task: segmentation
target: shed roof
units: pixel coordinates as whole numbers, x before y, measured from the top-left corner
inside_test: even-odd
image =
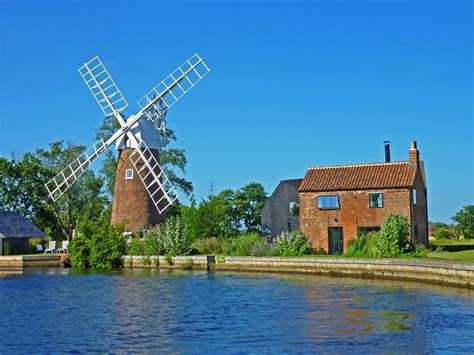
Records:
[[[412,187],[414,183],[417,169],[416,166],[407,161],[400,162],[380,163],[348,165],[324,167],[309,167],[299,189],[300,192],[311,191],[330,191],[376,189],[399,188],[405,188]]]
[[[30,221],[16,212],[4,211],[0,211],[0,235],[3,235],[4,238],[25,238],[36,237],[45,238],[46,236],[43,232]]]

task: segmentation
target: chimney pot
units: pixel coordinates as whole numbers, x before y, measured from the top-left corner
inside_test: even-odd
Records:
[[[386,163],[390,162],[390,141],[384,141],[385,151],[385,161]]]
[[[409,151],[409,162],[414,165],[418,166],[419,164],[419,152],[417,149],[417,143],[416,141],[412,141],[411,145],[411,149]]]

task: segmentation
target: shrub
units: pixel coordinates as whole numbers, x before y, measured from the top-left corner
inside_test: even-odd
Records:
[[[440,242],[444,240],[449,240],[456,239],[456,235],[455,234],[452,230],[448,228],[443,227],[441,228],[440,228],[435,232],[434,237],[437,242]]]
[[[182,268],[185,270],[192,270],[194,267],[194,263],[193,259],[188,259],[182,264]]]
[[[168,264],[170,266],[174,265],[173,256],[169,254],[166,254],[165,259],[165,260]]]
[[[122,231],[113,227],[113,226],[108,225],[99,228],[92,236],[90,243],[90,248],[89,265],[93,268],[109,268],[120,267],[122,264],[122,256],[124,255],[126,243],[125,239],[122,235]]]
[[[84,268],[89,267],[90,245],[90,241],[84,234],[80,233],[69,243],[68,250],[70,254],[71,267],[79,267]]]
[[[161,255],[165,254],[176,255],[187,255],[191,250],[191,241],[187,232],[186,226],[181,217],[177,216],[173,216],[166,219],[165,223],[154,226],[145,236],[144,246],[145,244],[145,253],[148,255]]]
[[[376,246],[377,242],[380,237],[380,233],[375,231],[374,232],[370,232],[354,240],[349,243],[347,251],[343,255],[350,257],[374,257],[376,253]]]
[[[276,241],[278,245],[280,251],[280,255],[285,256],[299,256],[311,253],[312,249],[310,241],[306,237],[301,231],[296,230],[289,233],[281,235]]]
[[[409,225],[406,217],[392,214],[387,217],[382,227],[380,235],[375,245],[375,252],[376,256],[385,257],[397,257],[405,253],[410,253],[415,251],[415,247],[409,238]]]
[[[202,239],[194,241],[191,246],[192,248],[196,249],[199,253],[200,254],[219,254],[223,253],[223,246],[228,247],[225,242],[215,237],[211,237],[211,238]]]
[[[230,239],[228,244],[224,251],[224,253],[228,255],[239,256],[250,256],[255,244],[259,242],[261,238],[258,233],[250,233],[246,234],[243,234],[235,238]]]

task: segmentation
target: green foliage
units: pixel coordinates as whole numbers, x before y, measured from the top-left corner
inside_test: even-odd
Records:
[[[251,183],[235,191],[228,189],[223,191],[216,195],[212,191],[207,198],[203,200],[197,205],[194,199],[191,199],[191,206],[181,206],[181,214],[188,227],[190,238],[193,240],[216,237],[217,238],[233,238],[238,236],[242,232],[248,233],[261,231],[260,219],[261,211],[267,199],[267,195],[262,185],[258,183]]]
[[[194,263],[193,259],[189,259],[191,258],[187,259],[186,260],[182,265],[182,268],[185,270],[192,270],[194,267]]]
[[[77,181],[69,189],[56,203],[50,200],[44,183],[48,181],[80,155],[84,151],[84,147],[70,144],[66,145],[61,141],[51,143],[48,149],[38,149],[34,154],[30,153],[25,154],[21,159],[14,158],[10,160],[0,157],[0,210],[14,211],[29,219],[49,236],[58,241],[63,240],[67,237],[72,238],[73,231],[84,220],[97,220],[106,209],[107,200],[102,193],[102,179],[96,177],[93,171],[88,171]]]
[[[257,231],[261,231],[260,220],[261,212],[268,198],[266,193],[262,184],[254,182],[244,186],[235,192],[235,198],[233,202],[236,214],[243,225],[244,229],[247,233]]]
[[[134,239],[133,237],[128,248],[128,253],[126,254],[133,256],[139,256],[144,255],[144,247],[143,243],[139,240],[139,238],[135,236]]]
[[[455,229],[459,239],[460,237],[467,238],[474,238],[474,205],[469,205],[463,207],[460,211],[456,213],[457,214],[451,218],[455,223]]]
[[[215,237],[210,238],[202,239],[194,241],[191,246],[194,249],[198,250],[199,254],[222,254],[225,250],[229,249],[229,243],[225,241],[219,239]]]
[[[85,221],[80,225],[78,234],[71,242],[69,246],[69,251],[71,255],[71,266],[76,267],[107,268],[121,267],[122,262],[122,257],[125,253],[126,241],[123,235],[123,228],[111,226],[107,220],[102,219],[98,221]]]
[[[122,230],[108,225],[100,228],[91,236],[89,264],[93,268],[111,268],[120,267],[122,264],[122,256],[124,255],[126,243],[125,239],[122,235]]]
[[[258,233],[252,232],[254,233],[243,234],[236,238],[229,240],[229,244],[226,250],[224,250],[225,254],[235,256],[250,256],[255,247],[255,245],[259,243],[261,238]]]
[[[143,254],[142,259],[143,265],[149,266],[150,264],[151,266],[151,260],[150,256],[144,255]]]
[[[452,229],[441,227],[435,232],[434,237],[437,243],[444,241],[442,240],[451,240],[456,238],[456,236]]]
[[[166,254],[165,259],[165,261],[169,264],[167,265],[172,266],[174,265],[173,256],[169,254]]]
[[[344,254],[344,256],[353,257],[372,257],[376,256],[376,245],[380,236],[380,232],[370,232],[350,242],[348,246],[347,250]]]
[[[377,239],[375,255],[382,257],[397,257],[405,253],[410,253],[416,250],[409,237],[409,224],[405,216],[391,214],[386,219],[380,233],[380,238]]]
[[[144,239],[145,255],[161,255],[168,254],[173,256],[178,255],[183,255],[188,254],[191,250],[191,241],[187,232],[187,228],[182,217],[176,216],[166,218],[165,223],[156,225],[145,235]]]
[[[301,231],[296,230],[283,235],[280,239],[277,240],[281,256],[301,256],[306,254],[310,254],[312,251],[311,243]]]
[[[89,267],[90,247],[90,240],[84,234],[80,233],[69,243],[68,249],[70,256],[71,267],[75,267],[85,268]]]

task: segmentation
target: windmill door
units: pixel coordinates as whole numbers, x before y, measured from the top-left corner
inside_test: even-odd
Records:
[[[343,252],[343,228],[341,227],[329,227],[328,231],[329,247],[329,254],[337,255],[341,255]]]

